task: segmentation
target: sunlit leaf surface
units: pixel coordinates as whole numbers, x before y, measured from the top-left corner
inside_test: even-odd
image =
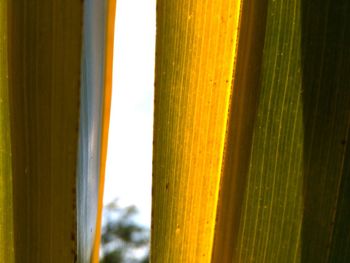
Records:
[[[108,125],[111,73],[111,49],[113,38],[109,36],[112,30],[114,6],[105,5],[107,1],[86,0],[81,1],[36,0],[30,1],[0,1],[0,195],[0,262],[36,263],[47,262],[91,262],[99,243],[101,210],[98,205],[102,203],[103,178]]]
[[[234,66],[240,8],[240,2],[224,0],[210,1],[158,1],[155,93],[153,191],[153,201],[151,245],[151,259],[155,262],[210,262],[214,231],[218,195],[230,98],[232,90],[231,85]]]
[[[348,142],[350,122],[350,38],[349,1],[344,1],[264,0],[229,1],[241,10],[237,54],[222,47],[226,42],[216,36],[224,34],[228,37],[237,36],[233,22],[225,19],[221,12],[231,10],[228,6],[222,9],[223,1],[182,2],[162,1],[158,2],[158,14],[154,149],[152,259],[156,262],[285,262],[349,262],[350,233],[349,228],[350,213],[346,206],[349,200],[350,160]],[[234,58],[236,67],[231,68],[233,90],[226,107],[219,107],[224,88],[230,89],[219,81],[212,85],[208,76],[218,68],[222,71]],[[219,18],[226,23],[218,29],[214,22]],[[217,222],[212,221],[217,210]],[[212,228],[215,224],[215,235]]]

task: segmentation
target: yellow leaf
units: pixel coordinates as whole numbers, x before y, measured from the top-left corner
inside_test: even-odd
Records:
[[[156,262],[210,262],[215,225],[216,209],[222,165],[226,130],[232,86],[240,11],[240,1],[219,0],[213,1],[194,0],[188,1],[157,1],[157,29],[155,95],[153,195],[151,247],[151,261]]]
[[[10,122],[9,88],[8,77],[8,67],[7,50],[8,46],[7,31],[7,1],[0,1],[0,216],[0,262],[6,262],[10,263],[14,262],[14,244],[13,221],[12,180],[12,167],[11,158],[12,154],[11,145]]]

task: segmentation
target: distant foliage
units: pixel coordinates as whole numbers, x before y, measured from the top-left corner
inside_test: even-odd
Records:
[[[121,207],[118,204],[116,200],[105,207],[104,214],[105,221],[102,227],[101,248],[101,263],[149,263],[149,229],[139,225],[134,221],[134,217],[138,212],[135,206]]]

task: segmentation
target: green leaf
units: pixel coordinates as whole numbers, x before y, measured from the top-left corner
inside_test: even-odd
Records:
[[[13,219],[12,184],[12,169],[11,158],[12,154],[11,145],[10,122],[9,90],[8,75],[8,62],[7,51],[8,47],[7,30],[7,1],[1,0],[0,3],[0,216],[0,262],[7,262],[11,263],[14,262],[14,248]]]
[[[216,206],[218,195],[230,98],[232,91],[231,86],[237,40],[237,33],[240,11],[240,2],[228,0],[205,1],[201,0],[182,1],[173,0],[169,1],[157,1],[157,26],[154,135],[153,197],[151,261],[158,262],[210,262],[216,215]]]
[[[241,102],[232,103],[232,112],[246,112],[245,117],[254,120],[251,139],[239,140],[237,136],[245,137],[250,135],[241,135],[242,125],[250,125],[242,118],[231,118],[231,133],[228,148],[232,147],[231,154],[227,158],[224,176],[214,252],[214,262],[222,262],[220,254],[226,255],[226,262],[346,262],[350,261],[349,245],[350,235],[349,226],[350,214],[345,207],[350,197],[349,185],[350,175],[349,171],[350,159],[348,142],[350,119],[350,85],[349,74],[350,70],[349,37],[349,1],[302,1],[294,0],[274,1],[266,1],[266,30],[263,42],[261,63],[256,63],[256,58],[240,59],[239,55],[261,40],[258,34],[249,39],[243,30],[245,23],[258,30],[260,26],[243,17],[248,14],[243,11],[241,35],[248,40],[248,44],[242,41],[238,50],[236,95],[233,96],[233,101],[239,101],[242,97],[234,98],[247,89],[246,94],[255,92],[255,100],[258,101],[256,113],[252,112],[249,104],[243,104],[243,109],[238,108]],[[243,76],[249,77],[252,71],[260,71],[259,81],[252,86],[238,80]],[[262,19],[264,12],[255,5],[257,1],[244,1],[245,10],[256,10],[257,14],[256,19]],[[249,160],[242,163],[237,162],[247,156],[246,151],[250,151]]]
[[[34,1],[8,1],[8,20],[9,26],[8,37],[9,79],[12,163],[13,174],[13,217],[15,241],[14,246],[16,262],[73,262],[76,258],[76,230],[76,171],[79,119],[79,112],[82,20],[83,4],[79,1],[32,0]]]
[[[338,1],[294,0],[242,0],[241,5],[239,33],[229,26],[222,31],[210,22],[221,16],[221,3],[202,1],[200,5],[193,1],[177,4],[160,0],[158,7],[154,151],[152,259],[157,262],[282,262],[350,262],[350,210],[346,208],[350,200],[350,156],[349,143],[350,111],[350,33],[349,2],[345,0]],[[212,86],[206,79],[220,60],[223,67],[235,58],[236,67],[232,68],[233,80],[233,89],[228,108],[204,107],[221,96],[223,84]],[[215,34],[204,31],[207,27],[226,36],[238,36],[237,53],[219,53],[209,58],[207,54],[216,50],[212,44],[218,41]],[[216,125],[202,126],[200,121],[208,118],[228,121],[227,126],[220,126],[220,132],[216,132]],[[210,227],[216,214],[215,234],[207,230],[208,217]],[[224,147],[209,147],[214,140],[224,141]],[[195,42],[200,38],[209,51],[205,52]],[[192,14],[196,8],[205,11]],[[184,22],[186,17],[196,22]],[[213,173],[211,167],[221,167]],[[203,189],[213,189],[211,195]],[[231,22],[222,17],[226,25]]]

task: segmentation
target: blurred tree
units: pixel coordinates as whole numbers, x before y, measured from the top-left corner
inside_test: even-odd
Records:
[[[106,206],[104,210],[105,221],[102,227],[101,248],[101,263],[149,263],[149,230],[146,228],[136,223],[133,218],[138,212],[135,206],[120,207],[117,202],[117,199]],[[146,254],[142,257],[138,256],[140,254]]]

